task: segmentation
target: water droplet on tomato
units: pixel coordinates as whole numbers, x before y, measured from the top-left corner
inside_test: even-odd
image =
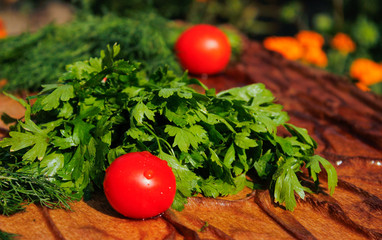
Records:
[[[154,178],[153,177],[154,172],[150,169],[151,170],[148,170],[144,172],[144,176],[148,179]]]

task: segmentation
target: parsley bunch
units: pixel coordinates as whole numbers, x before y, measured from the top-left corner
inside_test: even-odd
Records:
[[[68,65],[68,71],[62,76],[57,84],[44,85],[33,106],[19,99],[26,109],[24,121],[17,123],[10,133],[10,138],[6,138],[0,142],[1,151],[11,152],[12,158],[24,164],[17,171],[45,175],[61,188],[82,196],[85,192],[101,188],[105,170],[115,158],[125,153],[135,151],[148,151],[167,161],[173,170],[177,181],[177,193],[172,207],[181,210],[189,197],[200,193],[208,197],[215,197],[238,193],[244,186],[269,188],[275,200],[291,211],[296,205],[295,192],[302,198],[309,189],[301,185],[296,173],[301,171],[301,167],[306,167],[314,181],[318,183],[317,174],[321,171],[320,164],[327,170],[329,190],[332,195],[337,182],[336,170],[328,161],[314,154],[316,143],[308,134],[306,130],[288,123],[288,114],[282,111],[282,106],[274,103],[274,95],[261,84],[255,84],[216,93],[195,79],[188,78],[186,74],[180,77],[162,67],[150,76],[140,70],[136,63],[115,59],[120,49],[118,44],[101,52],[101,57]],[[279,126],[285,127],[290,133],[290,137],[281,137],[276,134]],[[196,84],[204,88],[205,93],[196,92],[190,84]]]

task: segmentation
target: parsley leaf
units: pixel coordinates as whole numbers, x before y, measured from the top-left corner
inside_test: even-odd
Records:
[[[178,146],[181,151],[184,152],[188,152],[188,151],[191,145],[195,150],[198,146],[198,144],[204,142],[206,139],[206,131],[199,125],[194,125],[188,128],[180,128],[175,126],[167,125],[164,131],[170,135],[168,136],[172,136],[175,137],[173,145],[173,147]]]
[[[327,173],[328,177],[328,185],[330,194],[332,195],[334,194],[334,190],[337,185],[338,180],[336,171],[332,164],[325,159],[318,155],[313,155],[315,156],[310,157],[309,161],[306,167],[311,170],[310,171],[310,172],[314,181],[318,181],[317,174],[320,173],[321,169],[319,165],[321,163],[322,165],[325,169]]]
[[[140,101],[138,104],[136,104],[132,111],[132,115],[136,120],[139,123],[137,124],[141,124],[143,123],[143,119],[146,117],[150,120],[154,121],[154,112],[149,109],[144,103]]]
[[[299,181],[296,175],[296,168],[298,171],[299,165],[297,159],[292,158],[282,159],[282,158],[278,160],[282,162],[279,168],[273,176],[273,180],[275,180],[274,197],[276,202],[285,203],[286,209],[290,210],[294,209],[296,205],[296,201],[294,195],[295,191],[303,200],[305,196],[304,188]]]

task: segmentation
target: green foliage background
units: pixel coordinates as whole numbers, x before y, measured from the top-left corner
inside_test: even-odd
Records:
[[[253,39],[261,41],[269,35],[292,36],[301,30],[312,30],[321,33],[326,39],[325,51],[327,52],[329,63],[327,70],[336,74],[349,76],[350,64],[357,58],[367,58],[378,62],[382,62],[382,46],[381,39],[382,27],[381,2],[377,0],[315,0],[311,1],[293,0],[188,0],[183,1],[173,0],[132,0],[126,1],[112,0],[108,1],[94,0],[61,0],[75,7],[77,20],[67,27],[55,30],[47,28],[31,38],[23,36],[9,45],[0,43],[0,63],[2,67],[0,71],[0,77],[10,78],[14,76],[13,69],[19,72],[27,73],[29,77],[37,78],[34,85],[30,85],[30,78],[23,77],[27,88],[34,88],[42,82],[51,82],[46,79],[51,76],[56,78],[59,72],[64,71],[64,66],[76,60],[83,60],[98,53],[100,49],[107,44],[120,43],[123,50],[121,57],[146,62],[148,70],[166,62],[175,69],[180,69],[171,55],[172,45],[177,32],[166,32],[165,22],[173,20],[183,20],[189,23],[231,24],[243,33]],[[344,57],[329,46],[330,39],[338,32],[343,32],[349,35],[356,43],[357,47],[356,51]],[[32,11],[49,0],[26,0],[15,3],[15,7],[25,11]],[[382,83],[371,86],[372,90],[377,93],[382,93]],[[43,54],[56,53],[56,62]],[[137,18],[137,12],[143,15],[150,13],[149,17]],[[2,51],[16,46],[16,52]],[[117,15],[113,18],[102,19],[110,14]],[[36,45],[35,49],[24,51],[32,45]],[[69,47],[76,50],[71,53],[66,52]],[[59,41],[57,47],[53,46],[52,41]],[[46,60],[43,65],[41,61],[33,61],[32,59]],[[6,69],[10,61],[14,61],[10,68]],[[42,71],[33,70],[44,67]],[[11,84],[9,88],[18,88]],[[49,70],[56,66],[57,70]],[[125,25],[123,19],[127,19]],[[5,57],[7,62],[2,61]]]
[[[141,67],[149,73],[160,66],[167,65],[178,74],[182,70],[176,61],[171,47],[168,43],[168,35],[166,25],[168,20],[153,13],[137,14],[128,18],[119,17],[111,14],[100,16],[86,14],[78,16],[75,20],[67,24],[57,26],[52,24],[43,28],[35,33],[25,33],[19,36],[10,37],[0,42],[0,77],[10,80],[6,88],[11,90],[23,88],[23,89],[38,90],[42,84],[56,82],[58,78],[65,70],[66,65],[77,61],[84,60],[96,55],[108,44],[119,43],[124,46],[119,57],[132,61],[142,61]]]
[[[349,76],[350,64],[357,58],[367,58],[378,62],[382,62],[382,45],[381,41],[382,25],[382,3],[377,0],[364,1],[360,0],[315,0],[311,1],[295,0],[265,0],[261,1],[241,0],[191,0],[181,1],[171,0],[167,1],[161,0],[143,0],[121,1],[113,0],[105,2],[98,0],[79,0],[73,2],[80,10],[94,14],[103,14],[110,11],[123,16],[128,16],[133,12],[139,10],[154,10],[167,19],[181,19],[191,23],[209,23],[213,24],[230,23],[252,39],[261,40],[270,35],[278,35],[283,36],[294,35],[301,30],[312,30],[318,32],[324,36],[326,40],[325,50],[328,56],[329,63],[327,70],[336,74]],[[343,56],[337,51],[330,48],[329,43],[331,38],[338,32],[343,32],[349,35],[355,42],[357,46],[356,52]],[[372,91],[382,94],[382,83],[371,86]]]

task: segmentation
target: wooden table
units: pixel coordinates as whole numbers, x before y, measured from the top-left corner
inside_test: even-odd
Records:
[[[268,191],[251,191],[247,189],[235,196],[219,199],[212,199],[200,197],[191,198],[182,213],[170,210],[158,218],[143,221],[131,220],[124,218],[111,209],[103,195],[96,195],[89,201],[81,201],[72,204],[73,211],[51,210],[30,204],[25,212],[16,214],[10,217],[0,216],[0,230],[20,234],[22,239],[305,239],[382,239],[382,98],[358,89],[346,78],[333,75],[324,71],[286,60],[279,55],[265,50],[259,43],[248,41],[240,62],[229,67],[224,74],[202,79],[205,84],[218,90],[260,82],[264,83],[275,95],[278,103],[282,104],[291,117],[290,123],[306,128],[319,145],[317,152],[335,165],[340,180],[333,196],[328,195],[326,185],[322,184],[320,194],[308,194],[304,200],[299,200],[296,209],[291,213],[272,203]],[[1,96],[0,101],[0,112],[5,111],[12,115],[22,116],[22,109],[17,109]],[[320,177],[325,182],[324,172]]]

